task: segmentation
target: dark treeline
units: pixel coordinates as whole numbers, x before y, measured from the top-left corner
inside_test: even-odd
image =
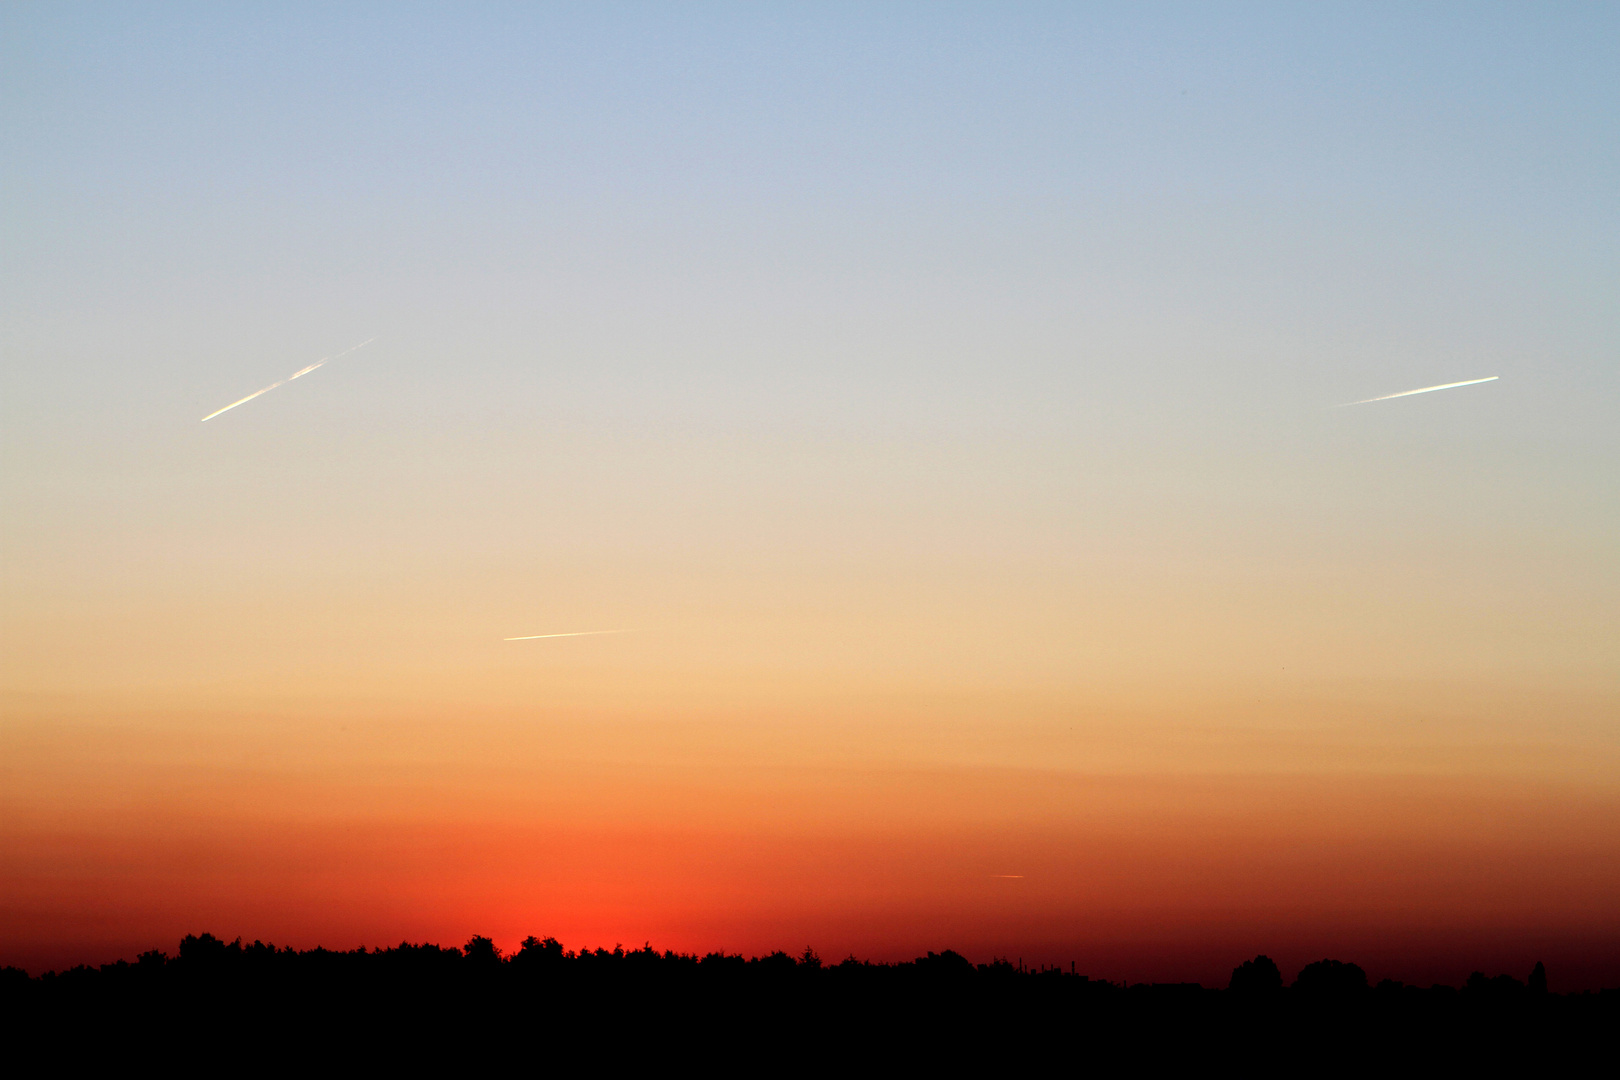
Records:
[[[1361,967],[1330,959],[1308,965],[1290,983],[1264,955],[1239,964],[1223,989],[1189,984],[1120,984],[1054,968],[1029,969],[1002,959],[976,965],[950,950],[900,963],[824,962],[811,951],[750,958],[722,953],[699,956],[651,949],[569,950],[553,939],[529,938],[509,956],[480,936],[460,948],[409,944],[374,950],[295,949],[187,936],[174,956],[153,950],[134,960],[30,976],[14,967],[0,970],[0,1018],[12,1046],[21,1038],[93,1054],[176,1036],[194,1048],[213,1038],[259,1048],[264,1057],[319,1053],[444,1058],[508,1057],[529,1039],[551,1040],[564,1057],[589,1045],[617,1055],[658,1054],[662,1046],[708,1044],[716,1054],[854,1054],[910,1060],[1031,1055],[1046,1061],[1084,1049],[1090,1060],[1192,1060],[1310,1050],[1331,1053],[1337,1062],[1454,1064],[1464,1058],[1520,1058],[1545,1064],[1612,1038],[1620,1015],[1620,992],[1552,994],[1540,963],[1526,978],[1476,973],[1461,987],[1369,983]]]

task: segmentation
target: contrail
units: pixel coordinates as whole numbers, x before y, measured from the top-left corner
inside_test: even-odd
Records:
[[[586,636],[635,632],[631,630],[605,630],[601,631],[594,631],[532,635],[503,638],[504,641],[517,641],[578,636]]]
[[[353,352],[376,340],[375,336],[338,353],[321,359],[289,376],[230,404],[202,418],[203,423],[250,400],[313,371],[328,362]]]
[[[990,878],[1011,879],[1020,879],[1024,878],[1024,875],[1012,874],[991,874]]]
[[[1452,388],[1498,380],[1498,375],[1489,377],[1438,385],[1387,395],[1350,403],[1344,403],[1336,407],[1347,407],[1351,405],[1375,402]]]
[[[257,397],[284,384],[285,379],[272,384],[222,408],[201,419],[204,422]]]

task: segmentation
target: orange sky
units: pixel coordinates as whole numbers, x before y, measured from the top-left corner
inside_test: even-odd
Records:
[[[1540,957],[1568,982],[1612,977],[1619,956],[1610,926],[1620,886],[1620,816],[1612,761],[1545,760],[1534,770],[1508,741],[1464,751],[1412,745],[1399,760],[1329,730],[1317,744],[1251,731],[1244,754],[1223,761],[1210,752],[1211,728],[1130,720],[1131,745],[1158,744],[1156,772],[1108,740],[1107,717],[1075,715],[1066,729],[1029,722],[1000,742],[1021,742],[1025,761],[974,765],[973,724],[937,718],[904,724],[849,714],[820,726],[778,715],[767,732],[758,723],[522,715],[421,719],[403,709],[292,721],[266,714],[125,717],[121,723],[65,715],[9,726],[3,750],[5,958],[35,968],[170,947],[185,931],[333,946],[491,935],[508,948],[529,933],[552,934],[572,945],[651,942],[684,950],[815,948],[824,956],[907,957],[928,948],[1076,963],[1099,977],[1219,980],[1236,960],[1266,950],[1288,966],[1325,954],[1360,960],[1376,977],[1458,980],[1482,964],[1516,970]],[[1062,759],[1091,749],[1091,769]],[[1413,719],[1445,732],[1443,717]]]

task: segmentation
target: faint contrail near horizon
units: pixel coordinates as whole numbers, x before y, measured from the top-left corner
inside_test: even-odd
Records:
[[[353,352],[376,340],[374,337],[331,356],[325,357],[287,377],[242,398],[202,418],[203,423],[250,400],[313,371],[328,362]]]
[[[1343,404],[1333,407],[1347,407],[1351,405],[1375,402],[1452,388],[1498,380],[1498,375],[1482,378],[1432,386]]]
[[[593,631],[531,635],[504,638],[503,641],[516,641],[579,636],[588,636],[608,634],[616,634],[636,632],[632,630],[605,630],[601,631]]]

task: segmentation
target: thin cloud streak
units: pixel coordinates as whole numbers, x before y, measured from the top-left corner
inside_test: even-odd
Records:
[[[313,371],[331,361],[353,352],[375,341],[374,337],[340,352],[321,359],[289,376],[232,403],[202,418],[203,423],[219,415],[274,389]]]
[[[605,630],[601,631],[591,631],[520,636],[503,638],[504,641],[518,641],[581,636],[589,636],[609,634],[618,634],[636,632],[632,630]]]
[[[1488,377],[1426,387],[1349,403],[1344,403],[1334,407],[1347,407],[1352,405],[1369,403],[1436,391],[1488,382],[1498,380],[1498,376]]]

